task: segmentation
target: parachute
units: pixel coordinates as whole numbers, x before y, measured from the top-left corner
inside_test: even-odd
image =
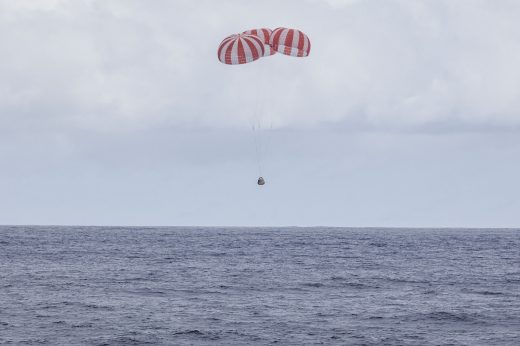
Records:
[[[298,57],[306,57],[310,54],[310,50],[311,46],[309,38],[304,33],[299,30],[295,29],[281,28],[276,28],[272,33],[270,40],[270,44],[273,49],[280,53],[291,56]]]
[[[257,60],[264,55],[265,48],[263,42],[257,36],[244,34],[239,34],[226,37],[219,46],[218,53],[219,60],[223,63],[230,65],[233,65],[249,63]]]
[[[261,58],[271,56],[280,53],[284,55],[295,57],[306,57],[310,55],[311,43],[307,35],[300,30],[288,28],[280,27],[274,30],[264,28],[246,30],[239,34],[234,34],[226,37],[218,47],[217,54],[219,61],[227,65],[241,65],[251,63]],[[255,146],[259,169],[259,177],[256,183],[260,186],[264,185],[265,181],[262,176],[261,141],[259,130],[261,128],[260,115],[256,114],[257,119],[255,123],[252,127],[255,137]],[[242,90],[238,89],[237,94]],[[260,90],[257,94],[261,94]]]
[[[248,30],[242,33],[244,34],[257,36],[264,44],[265,51],[264,53],[264,57],[269,56],[270,56],[277,53],[276,52],[270,44],[270,39],[272,34],[272,30],[266,28],[263,28],[259,29],[254,29]]]

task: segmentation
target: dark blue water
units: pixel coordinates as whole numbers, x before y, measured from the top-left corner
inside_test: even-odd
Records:
[[[5,227],[0,227],[0,344],[55,345],[270,345],[520,345],[520,230],[427,230],[290,228],[278,229],[47,227]]]

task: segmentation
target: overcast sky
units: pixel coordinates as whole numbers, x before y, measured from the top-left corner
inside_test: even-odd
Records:
[[[192,0],[0,0],[0,224],[189,225],[341,226],[520,227],[520,0],[288,0],[236,1]],[[216,51],[222,38],[254,27],[295,27],[305,32],[313,42],[309,58],[293,58],[278,54],[243,66],[226,66],[218,61]],[[261,135],[264,151],[260,166],[268,185],[257,187],[258,163],[251,126],[252,118],[271,128]]]

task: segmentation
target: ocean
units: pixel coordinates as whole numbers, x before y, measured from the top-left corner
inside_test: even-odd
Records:
[[[387,229],[317,228],[75,227],[0,226],[0,344],[27,345],[469,345],[520,345],[520,229]]]

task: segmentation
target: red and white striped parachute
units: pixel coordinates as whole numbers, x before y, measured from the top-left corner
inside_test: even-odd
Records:
[[[261,39],[264,44],[265,48],[265,51],[264,56],[269,56],[275,54],[276,52],[270,45],[270,39],[272,31],[271,29],[263,28],[259,29],[253,29],[243,32],[243,34],[254,35]]]
[[[252,62],[264,56],[265,48],[264,44],[258,36],[243,34],[229,36],[222,41],[218,49],[218,57],[221,62],[230,65],[244,64]]]
[[[304,33],[299,30],[295,29],[282,28],[278,28],[272,31],[270,40],[270,44],[273,49],[280,53],[291,56],[300,57],[307,57],[310,52],[311,44],[309,38]]]
[[[241,34],[228,36],[219,44],[217,55],[219,60],[223,63],[229,65],[236,65],[249,63],[257,60],[262,57],[269,56],[279,52],[286,55],[298,57],[307,57],[310,52],[311,44],[309,38],[302,32],[296,29],[280,28],[273,30],[262,28],[245,31]],[[262,143],[260,130],[262,129],[261,118],[257,114],[262,112],[256,107],[257,111],[253,111],[252,128],[255,135],[255,143],[260,177],[256,180],[258,185],[264,185],[265,181],[262,175]],[[258,84],[257,92],[252,92],[258,97],[265,94],[263,85]],[[242,90],[237,89],[237,94]]]
[[[298,57],[306,57],[310,54],[311,44],[307,35],[300,30],[280,27],[272,31],[266,28],[246,30],[242,33],[229,36],[224,39],[219,46],[218,51],[218,58],[223,64],[234,65],[249,63],[257,60],[261,57],[269,56],[278,52],[286,55]]]

